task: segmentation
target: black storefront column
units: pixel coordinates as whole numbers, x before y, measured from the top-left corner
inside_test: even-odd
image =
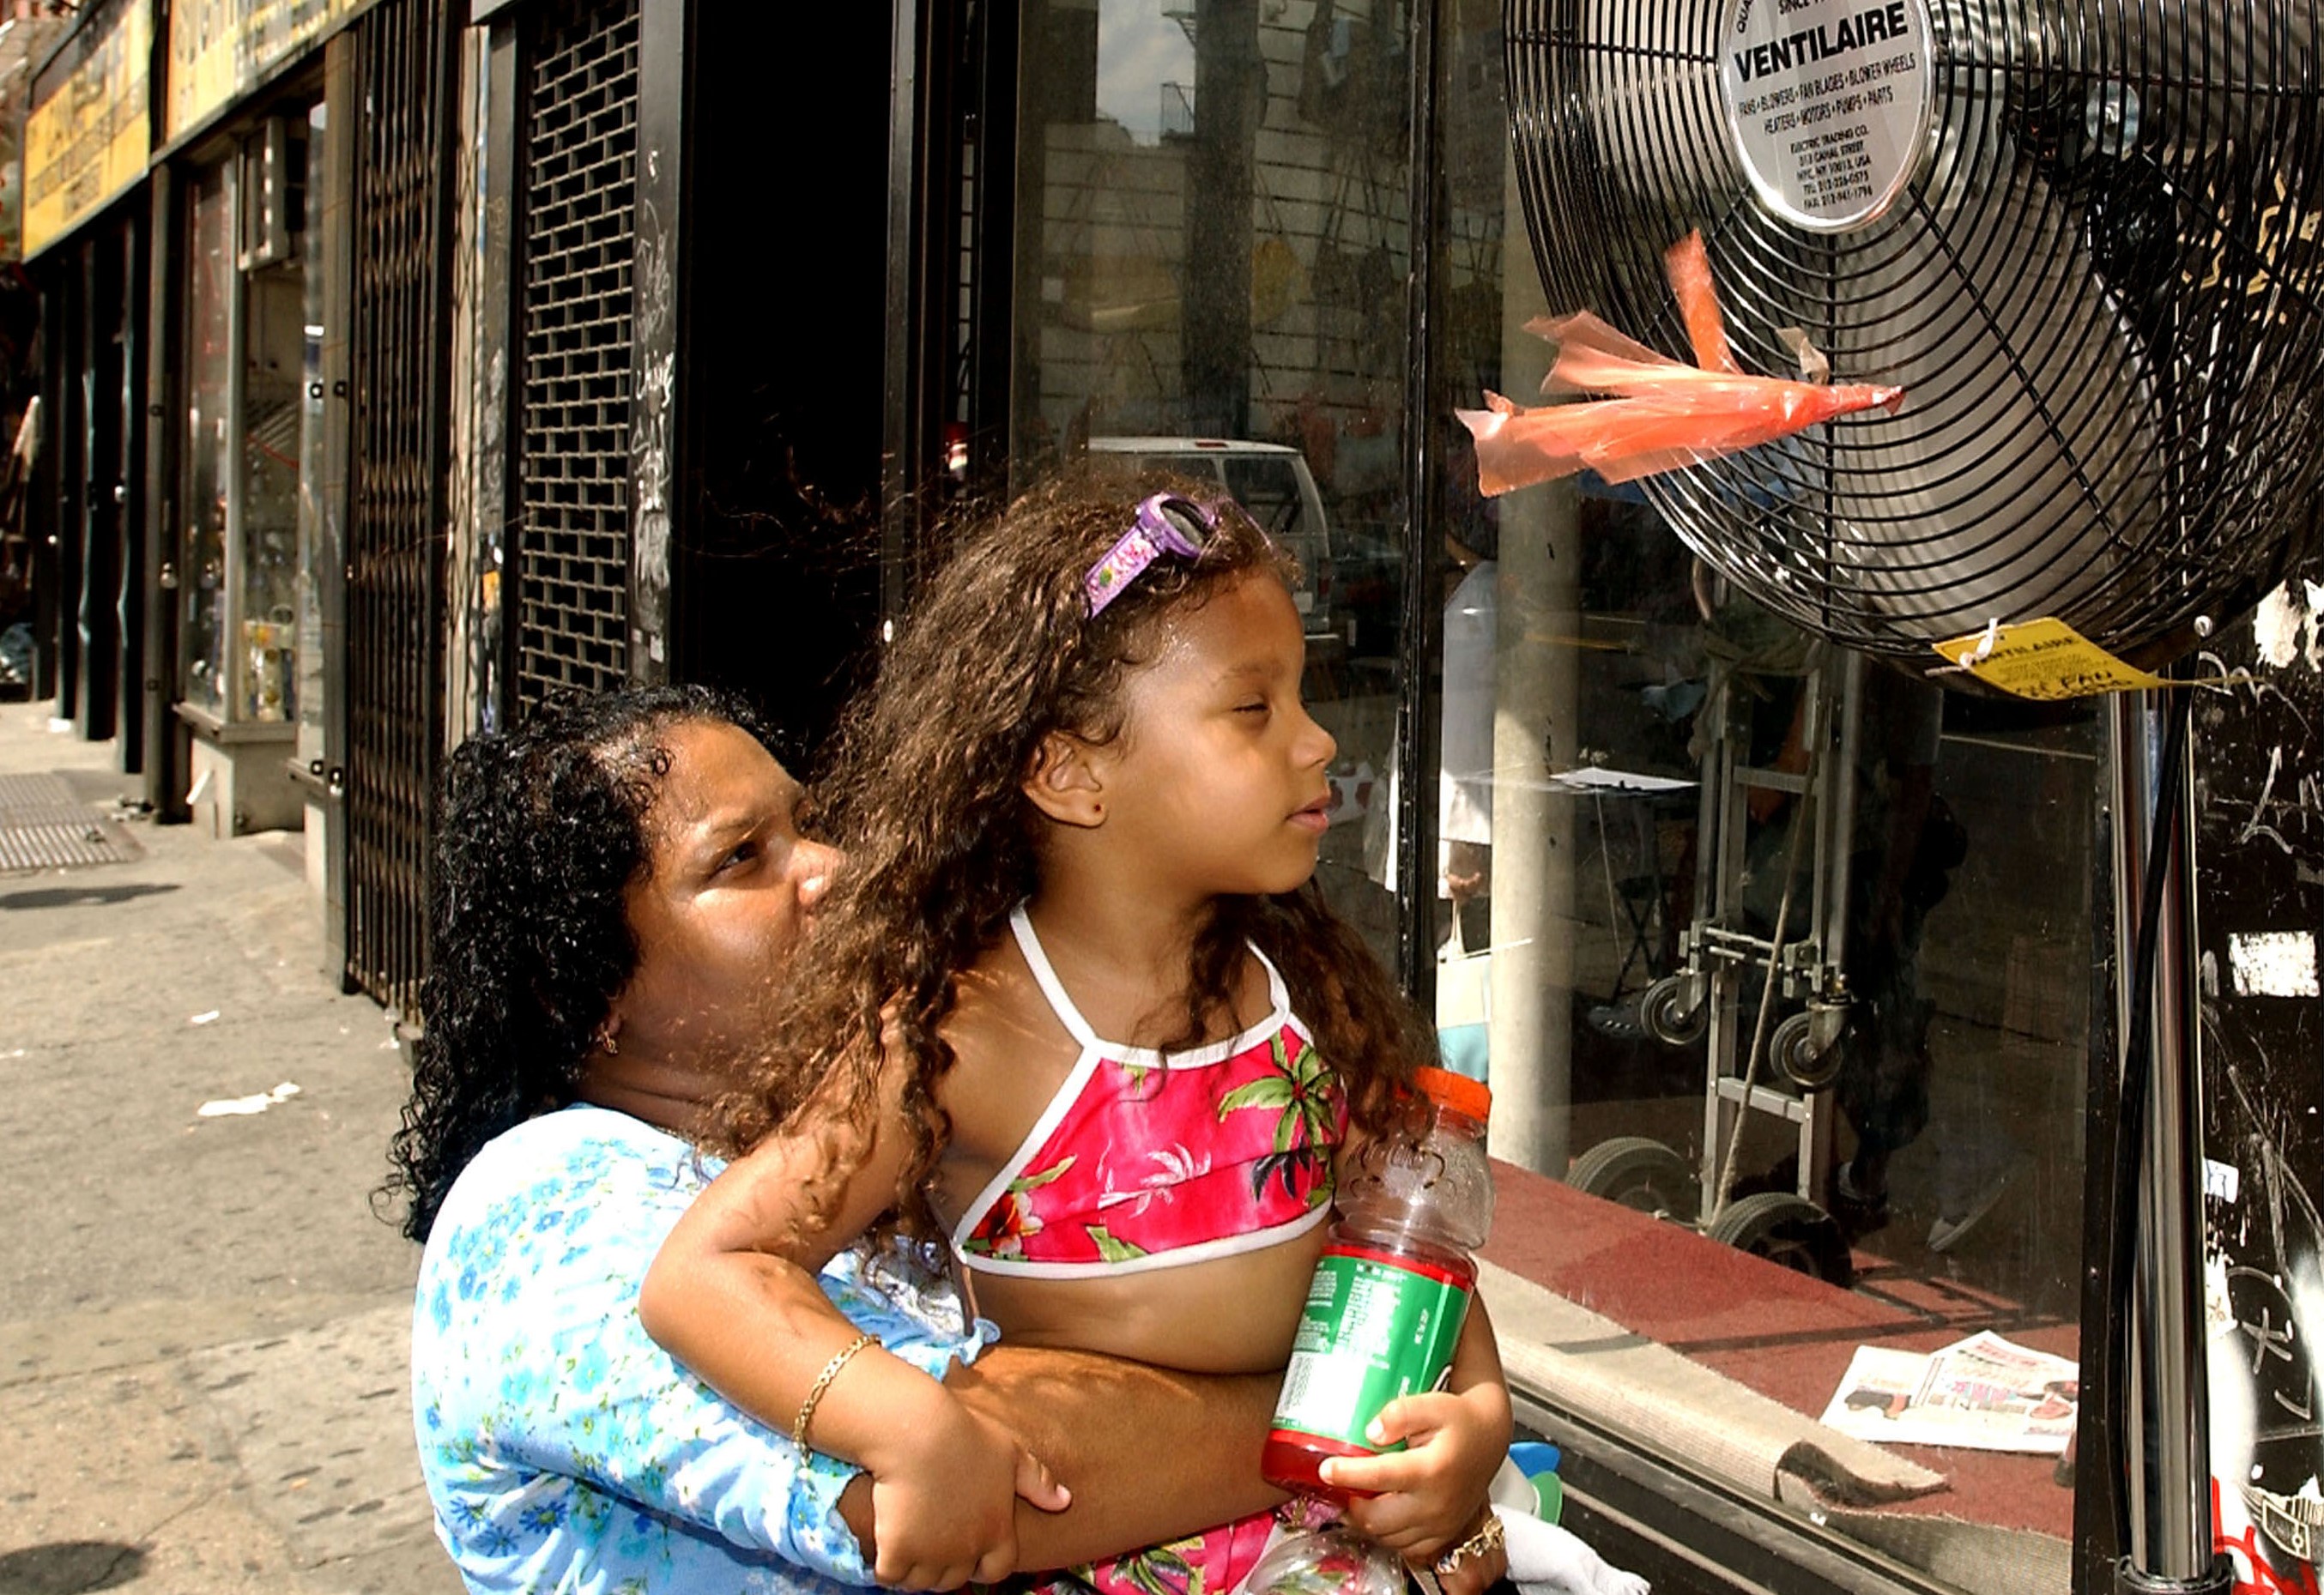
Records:
[[[34,647],[32,678],[32,697],[43,700],[57,696],[60,689],[58,651],[60,579],[60,456],[61,443],[62,352],[66,342],[61,322],[61,298],[51,269],[39,288],[39,399],[38,448],[27,497],[28,523],[32,543],[32,586]]]
[[[51,263],[49,284],[43,294],[43,322],[54,334],[47,382],[50,436],[53,443],[52,514],[54,616],[49,631],[54,641],[52,685],[58,717],[78,721],[82,680],[80,608],[84,581],[83,484],[86,477],[82,373],[85,328],[81,307],[86,287],[77,255],[67,251]]]
[[[115,419],[116,438],[112,460],[112,533],[120,575],[112,623],[115,644],[114,723],[119,768],[126,774],[143,771],[147,746],[143,706],[146,695],[145,630],[152,567],[146,560],[144,536],[144,456],[151,442],[144,410],[147,346],[145,336],[149,240],[142,207],[132,203],[113,247],[121,287],[116,359],[106,401]]]
[[[143,692],[140,715],[144,800],[157,818],[174,823],[186,818],[191,730],[173,708],[180,695],[180,571],[176,494],[179,431],[166,423],[176,394],[169,358],[146,361],[143,374],[144,448],[139,468],[143,491],[135,524],[142,527],[143,561],[152,581],[140,626]],[[173,168],[163,162],[151,171],[145,309],[146,346],[152,350],[175,349],[181,308],[175,285],[179,264]]]
[[[73,715],[77,732],[84,740],[105,741],[114,733],[121,578],[120,512],[113,471],[119,446],[117,364],[121,345],[121,289],[117,259],[102,232],[87,239],[74,252],[72,267],[80,277],[79,364],[74,374],[79,480],[78,530],[80,547],[77,611],[78,681]]]

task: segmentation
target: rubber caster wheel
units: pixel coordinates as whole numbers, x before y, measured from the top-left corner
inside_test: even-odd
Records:
[[[1566,1182],[1577,1190],[1654,1216],[1692,1223],[1700,1208],[1699,1179],[1692,1166],[1682,1156],[1661,1142],[1644,1137],[1618,1137],[1592,1146],[1572,1163]]]
[[[1683,974],[1662,977],[1648,987],[1640,1002],[1640,1021],[1648,1034],[1668,1046],[1687,1046],[1701,1039],[1708,1027],[1709,1005],[1695,990],[1692,977]]]
[[[1759,1192],[1734,1201],[1706,1231],[1711,1239],[1843,1289],[1852,1285],[1853,1272],[1849,1249],[1833,1216],[1816,1204],[1787,1191]]]
[[[1777,1074],[1803,1091],[1816,1091],[1831,1085],[1839,1074],[1844,1056],[1837,1037],[1819,1047],[1815,1015],[1807,1011],[1787,1017],[1777,1025],[1770,1039],[1770,1059]]]

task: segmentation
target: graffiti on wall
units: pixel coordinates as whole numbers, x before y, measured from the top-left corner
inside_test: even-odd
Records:
[[[2315,1351],[2324,1332],[2324,1000],[2319,1000],[2316,938],[2324,910],[2324,585],[2297,576],[2271,595],[2250,621],[2223,635],[2202,663],[2219,673],[2249,671],[2236,686],[2205,693],[2195,710],[2198,836],[2196,849],[2205,1121],[2205,1264],[2213,1502],[2218,1544],[2232,1558],[2239,1595],[2321,1595],[2317,1567],[2324,1542],[2324,1365]]]

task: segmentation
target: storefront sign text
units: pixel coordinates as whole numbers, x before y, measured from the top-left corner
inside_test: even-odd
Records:
[[[118,0],[109,7],[93,12],[36,80],[24,130],[23,254],[34,256],[143,177],[151,149],[148,83],[153,27],[152,0]]]
[[[170,14],[168,79],[163,133],[164,143],[174,141],[256,86],[273,68],[314,44],[371,4],[373,0],[174,0]]]

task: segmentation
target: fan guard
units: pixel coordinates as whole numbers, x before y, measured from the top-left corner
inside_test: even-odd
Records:
[[[1736,354],[1748,370],[1795,373],[1781,329],[1797,328],[1830,356],[1834,380],[1902,384],[1902,411],[1851,417],[1784,441],[1646,480],[1647,496],[1689,546],[1757,602],[1808,631],[1868,651],[1927,660],[1930,643],[2002,623],[2054,615],[2116,654],[2153,666],[2190,646],[2198,616],[2227,619],[2275,583],[2306,541],[2323,466],[2324,144],[2313,0],[1505,0],[1512,142],[1532,240],[1553,309],[1588,309],[1674,357],[1687,358],[1686,334],[1662,273],[1663,249],[1692,227],[1703,232]],[[1731,53],[1773,29],[1794,36],[1756,59]],[[1886,105],[1859,108],[1885,79]]]

